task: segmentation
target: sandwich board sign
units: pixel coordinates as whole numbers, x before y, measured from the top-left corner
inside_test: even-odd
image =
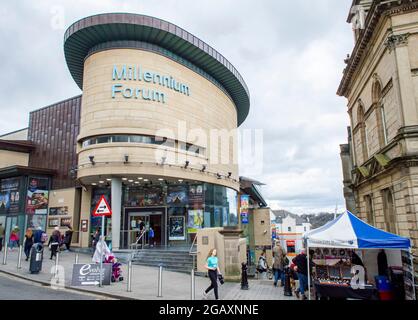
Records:
[[[111,208],[108,203],[103,194],[96,206],[95,210],[93,212],[93,216],[97,217],[104,216],[111,216],[112,214]]]
[[[92,263],[94,264],[74,264],[73,268],[72,281],[72,286],[94,286],[100,284],[100,276],[102,273],[102,285],[110,285],[111,279],[112,264],[104,263],[102,267],[103,271],[101,273],[101,269],[100,265]]]

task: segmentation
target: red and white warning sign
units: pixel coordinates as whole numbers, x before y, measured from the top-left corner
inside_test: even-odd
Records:
[[[93,216],[97,216],[95,217],[102,216],[111,216],[112,214],[111,209],[107,201],[104,196],[105,195],[102,195],[94,211],[93,212]]]

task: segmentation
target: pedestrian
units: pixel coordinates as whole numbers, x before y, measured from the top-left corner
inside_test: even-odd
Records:
[[[14,246],[18,247],[19,245],[19,230],[17,226],[15,226],[15,227],[11,232],[9,240],[9,250],[12,251],[13,251]]]
[[[285,278],[284,268],[286,267],[286,254],[282,248],[279,241],[276,240],[275,245],[273,249],[273,256],[274,262],[273,261],[274,282],[274,286],[277,287],[279,278],[280,278],[281,282],[280,283],[282,287],[284,286]]]
[[[0,252],[2,251],[3,243],[4,236],[5,232],[5,230],[1,222],[0,223]]]
[[[257,270],[262,277],[262,278],[266,278],[268,269],[268,267],[266,259],[266,253],[267,252],[263,251],[260,256],[258,261]]]
[[[55,227],[55,228],[52,234],[49,239],[48,246],[50,247],[51,253],[50,260],[51,258],[51,261],[54,256],[56,257],[57,252],[59,249],[59,243],[61,235],[59,229],[59,227]]]
[[[154,239],[155,233],[152,226],[150,226],[148,233],[150,247],[153,247],[154,245]]]
[[[301,296],[302,300],[306,300],[307,298],[304,291],[308,289],[308,270],[306,250],[302,249],[300,254],[295,257],[292,261],[295,265],[294,270],[296,271],[299,282],[299,289],[295,290],[295,294],[298,300]]]
[[[95,231],[95,232],[92,237],[92,256],[93,256],[96,249],[96,247],[100,240],[100,230],[97,228]]]
[[[32,228],[28,228],[25,233],[24,248],[24,252],[26,256],[25,262],[29,260],[30,251],[34,243],[34,237],[33,233]]]
[[[71,226],[68,226],[68,230],[65,233],[64,239],[63,241],[65,245],[67,251],[70,251],[70,248],[72,239],[73,231]]]
[[[43,243],[42,238],[42,236],[43,232],[42,227],[38,226],[38,227],[33,233],[33,240],[34,244]]]
[[[222,276],[219,267],[218,259],[217,254],[217,250],[214,248],[209,251],[206,262],[205,267],[208,271],[208,275],[211,282],[211,284],[203,293],[204,300],[208,298],[208,293],[213,289],[214,291],[215,299],[219,301],[218,288],[218,276]]]

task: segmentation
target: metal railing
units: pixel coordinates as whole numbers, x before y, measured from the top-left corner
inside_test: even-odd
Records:
[[[145,238],[144,237],[147,231],[143,230],[139,237],[136,238],[135,242],[132,243],[128,246],[131,248],[135,247],[136,251],[137,250],[139,245],[141,245],[141,249],[145,248],[144,247]],[[140,242],[142,243],[139,243]]]
[[[195,236],[193,240],[192,244],[189,251],[189,255],[192,256],[193,265],[192,270],[196,271],[197,257],[197,247],[195,251],[193,251],[193,248],[196,244],[197,240],[197,236]]]

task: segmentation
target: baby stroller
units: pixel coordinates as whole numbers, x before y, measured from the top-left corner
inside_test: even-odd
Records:
[[[119,263],[115,257],[111,255],[110,255],[105,258],[105,263],[111,263],[112,265],[112,272],[111,281],[114,282],[119,282],[123,281],[123,278],[121,268],[121,263]]]

